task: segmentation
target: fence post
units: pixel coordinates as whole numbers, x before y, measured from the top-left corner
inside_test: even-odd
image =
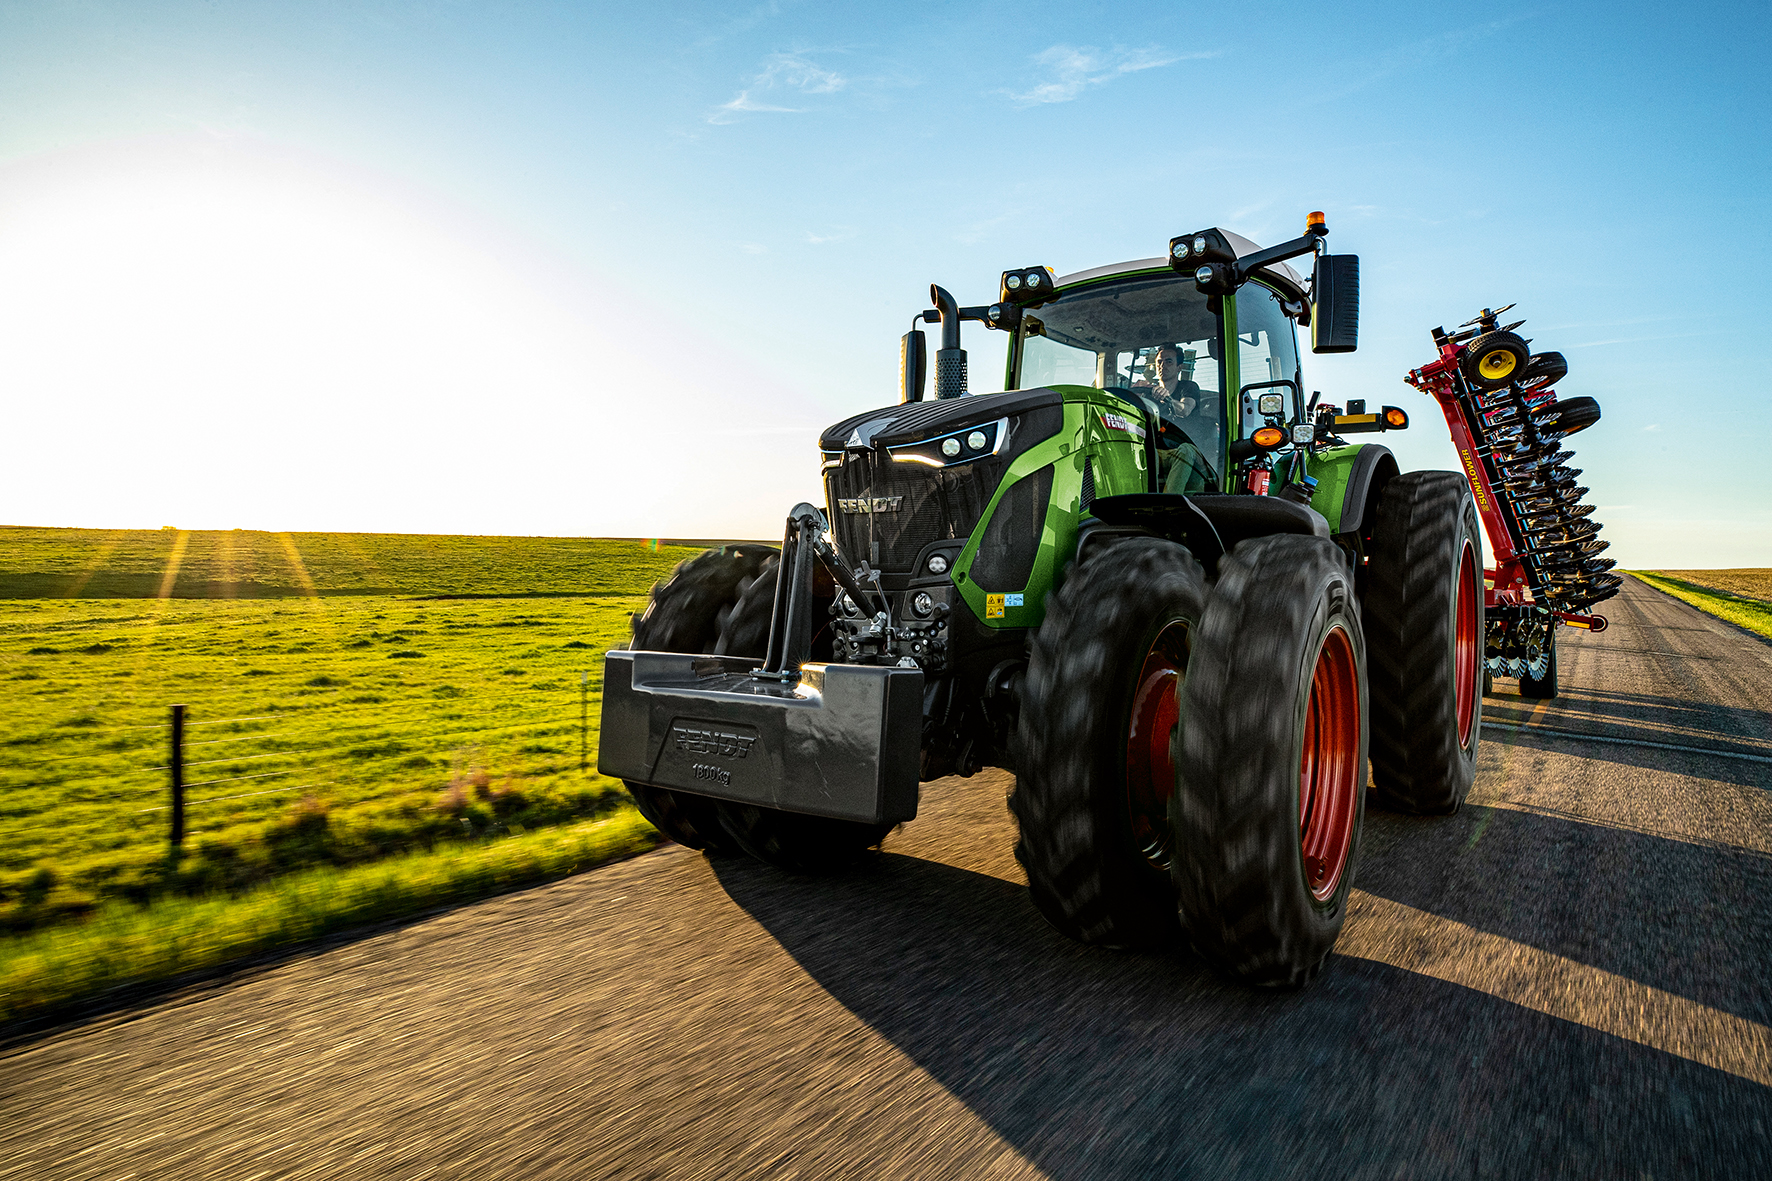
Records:
[[[581,771],[587,769],[588,755],[587,725],[588,721],[588,671],[581,671],[581,761],[580,765]]]
[[[174,856],[181,850],[184,837],[184,786],[183,739],[186,705],[174,703],[171,707],[170,746],[171,804],[170,844]]]

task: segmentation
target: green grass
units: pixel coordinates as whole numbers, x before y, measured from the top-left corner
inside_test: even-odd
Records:
[[[432,872],[411,858],[465,842],[503,844],[506,837],[608,816],[638,825],[619,784],[595,773],[602,653],[627,639],[629,614],[643,607],[647,589],[694,549],[610,540],[0,529],[0,881],[0,977],[30,939],[79,942],[143,915],[219,914],[291,882],[356,880],[349,875],[398,864],[419,899]],[[187,836],[177,857],[168,849],[168,711],[173,702],[187,705]],[[187,961],[182,950],[145,948],[131,961],[150,974]],[[121,980],[123,969],[92,969],[79,979]],[[304,927],[272,924],[273,943]],[[460,883],[441,886],[437,901],[459,898]]]
[[[434,595],[557,596],[644,593],[653,581],[700,547],[649,546],[632,540],[370,534],[269,533],[260,531],[100,530],[0,527],[0,598],[284,598],[373,594]]]
[[[1689,579],[1704,574],[1698,571],[1680,571],[1688,578],[1675,578],[1661,572],[1630,571],[1632,575],[1649,585],[1711,614],[1772,640],[1772,603],[1758,597],[1736,593],[1730,590],[1702,585]],[[1735,575],[1755,573],[1750,571],[1729,571],[1724,573]]]
[[[81,925],[0,939],[0,1021],[43,1012],[124,983],[166,979],[366,923],[403,917],[446,903],[469,901],[510,888],[542,882],[655,846],[658,835],[631,809],[613,818],[469,845],[445,846],[348,869],[321,867],[289,874],[243,894],[200,898],[168,898],[144,908],[113,902]]]

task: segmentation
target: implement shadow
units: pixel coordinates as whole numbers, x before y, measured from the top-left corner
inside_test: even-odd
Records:
[[[1761,1024],[1772,1024],[1772,987],[1764,970],[1772,952],[1772,857],[1758,851],[1675,841],[1635,831],[1510,809],[1467,805],[1451,818],[1410,817],[1368,808],[1358,886],[1368,892],[1697,1001]]]
[[[1653,696],[1583,690],[1556,698],[1554,711],[1533,721],[1533,707],[1490,697],[1484,702],[1484,722],[1504,724],[1485,731],[1484,741],[1644,769],[1724,782],[1762,790],[1772,790],[1772,760],[1772,740],[1772,714],[1759,710],[1718,706],[1696,707],[1690,702]],[[1667,749],[1672,745],[1699,748],[1691,750]]]
[[[1049,1176],[1106,1178],[1196,1175],[1261,1177],[1511,1175],[1763,1175],[1772,1123],[1772,1091],[1744,1080],[1461,988],[1368,961],[1334,956],[1317,983],[1300,993],[1260,993],[1232,984],[1187,954],[1126,955],[1071,945],[1042,923],[1019,885],[931,861],[886,854],[874,873],[839,880],[797,880],[738,859],[713,862],[720,884],[838,1001],[897,1046]]]

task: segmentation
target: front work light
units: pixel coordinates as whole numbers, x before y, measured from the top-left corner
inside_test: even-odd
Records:
[[[1259,412],[1264,415],[1274,415],[1282,413],[1284,401],[1282,395],[1277,393],[1260,394],[1258,401]]]

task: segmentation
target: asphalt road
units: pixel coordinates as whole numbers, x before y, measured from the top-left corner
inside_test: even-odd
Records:
[[[823,882],[673,849],[347,942],[10,1047],[0,1059],[0,1178],[515,1177],[1655,1177],[1772,1176],[1772,649],[1633,583],[1606,608],[1614,626],[1598,636],[1564,631],[1563,697],[1541,705],[1520,700],[1505,681],[1488,700],[1478,788],[1458,817],[1426,820],[1369,812],[1355,906],[1338,951],[1314,986],[1298,994],[1258,994],[1226,981],[1189,954],[1129,955],[1083,949],[1049,932],[1030,907],[1013,857],[1004,775],[930,785],[922,818],[894,833],[873,870]]]

